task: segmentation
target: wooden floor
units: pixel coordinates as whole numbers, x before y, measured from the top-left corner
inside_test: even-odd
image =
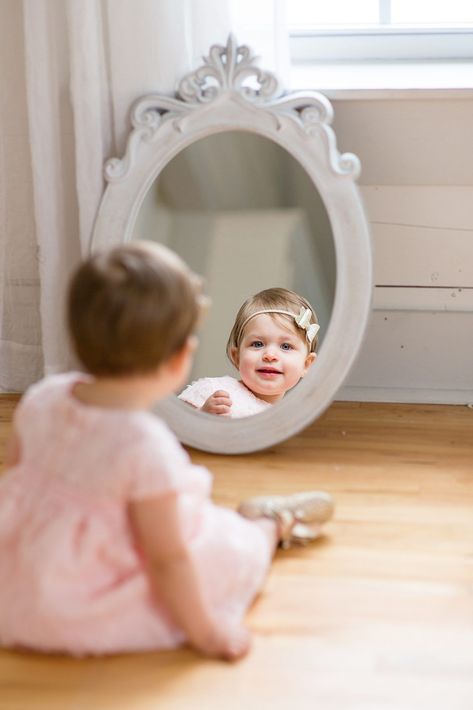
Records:
[[[232,506],[248,495],[269,492],[287,492],[314,487],[329,490],[337,500],[336,516],[324,540],[310,548],[279,552],[263,593],[248,615],[248,623],[254,633],[253,652],[236,666],[204,659],[187,650],[173,652],[83,660],[0,651],[0,710],[206,710],[473,710],[473,410],[466,407],[335,403],[319,421],[296,438],[263,453],[236,457],[223,457],[192,452],[194,461],[208,465],[214,473],[216,501]],[[0,438],[3,442],[9,427],[14,398],[0,397]]]

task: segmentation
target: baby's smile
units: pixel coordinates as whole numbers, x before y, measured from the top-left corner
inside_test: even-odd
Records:
[[[274,367],[266,366],[261,368],[257,368],[257,372],[264,377],[272,378],[273,377],[284,374],[282,373],[284,372]]]

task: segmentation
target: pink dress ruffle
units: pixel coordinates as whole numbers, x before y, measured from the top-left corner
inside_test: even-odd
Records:
[[[254,415],[266,410],[273,405],[257,397],[241,382],[230,376],[223,376],[221,377],[211,377],[201,378],[193,382],[185,388],[178,397],[182,400],[192,405],[197,408],[201,408],[207,399],[217,390],[223,390],[229,392],[232,402],[230,418],[240,418]]]
[[[175,626],[164,606],[150,595],[148,581],[128,523],[128,502],[162,495],[172,490],[178,492],[182,527],[197,567],[205,599],[216,614],[239,623],[262,584],[270,564],[270,551],[261,529],[231,510],[214,505],[210,499],[211,475],[205,468],[194,465],[166,425],[149,412],[110,410],[83,405],[71,395],[74,384],[85,376],[75,373],[46,378],[29,390],[15,412],[15,427],[21,442],[21,462],[0,478],[0,642],[6,646],[19,646],[84,655],[172,648],[186,642],[184,632]]]

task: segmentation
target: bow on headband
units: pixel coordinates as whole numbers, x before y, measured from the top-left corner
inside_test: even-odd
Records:
[[[307,308],[301,307],[299,314],[294,316],[294,320],[299,327],[306,331],[306,335],[307,341],[311,344],[316,335],[320,328],[319,324],[314,323],[310,325],[310,321],[312,316],[311,310]]]

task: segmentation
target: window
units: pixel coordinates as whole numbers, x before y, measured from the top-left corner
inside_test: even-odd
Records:
[[[449,60],[473,58],[473,0],[446,0],[439,2],[427,0],[331,0],[327,2],[320,0],[288,0],[286,8],[292,59],[299,62],[314,61],[417,60]]]

